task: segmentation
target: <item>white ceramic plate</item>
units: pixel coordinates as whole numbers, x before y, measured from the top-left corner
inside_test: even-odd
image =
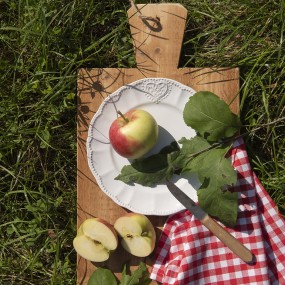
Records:
[[[162,216],[175,213],[185,208],[174,198],[165,185],[158,185],[154,187],[146,187],[138,184],[128,185],[118,180],[113,179],[120,173],[123,166],[131,163],[131,161],[122,157],[115,152],[109,142],[108,133],[110,125],[117,117],[117,109],[124,113],[131,109],[138,108],[143,109],[151,113],[156,120],[159,126],[159,138],[157,144],[147,156],[157,152],[174,140],[178,141],[183,137],[190,138],[196,135],[195,131],[185,124],[183,118],[183,110],[190,97],[196,92],[191,88],[173,80],[162,78],[148,78],[133,82],[120,88],[105,99],[92,119],[88,130],[87,147],[87,152],[88,164],[102,191],[112,199],[119,205],[128,209],[133,212],[149,215],[157,215]],[[196,189],[200,186],[197,177],[187,177],[173,176],[173,182],[195,201],[197,201]]]

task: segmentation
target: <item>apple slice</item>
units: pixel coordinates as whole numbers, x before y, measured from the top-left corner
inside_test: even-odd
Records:
[[[118,233],[121,238],[121,243],[124,249],[133,255],[139,257],[145,257],[149,255],[153,252],[155,245],[156,239],[156,235],[155,230],[152,224],[149,219],[145,216],[141,214],[133,213],[128,213],[123,216],[118,218],[115,223],[114,227]]]
[[[77,231],[77,235],[73,241],[73,245],[77,253],[84,258],[91,261],[96,262],[102,262],[107,260],[110,256],[113,251],[117,248],[118,244],[118,237],[116,232],[112,225],[106,221],[102,219],[98,218],[91,218],[84,221]]]

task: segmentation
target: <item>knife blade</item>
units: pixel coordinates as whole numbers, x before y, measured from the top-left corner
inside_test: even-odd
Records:
[[[254,257],[253,253],[238,240],[213,219],[200,207],[196,203],[171,181],[167,181],[166,184],[169,190],[175,198],[191,212],[196,218],[200,220],[203,225],[209,230],[234,253],[244,261],[244,262],[249,263],[253,261]]]

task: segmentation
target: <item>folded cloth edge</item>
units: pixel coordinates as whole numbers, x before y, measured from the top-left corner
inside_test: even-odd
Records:
[[[283,259],[285,254],[285,223],[283,218],[278,212],[275,204],[264,188],[251,168],[249,162],[243,139],[238,139],[234,144],[230,154],[231,156],[233,165],[240,173],[238,186],[242,192],[238,230],[234,229],[227,229],[234,235],[254,251],[258,258],[256,264],[251,266],[244,264],[224,248],[187,210],[176,213],[168,217],[158,242],[155,261],[151,269],[151,278],[165,284],[208,284],[202,282],[211,282],[211,284],[251,284],[285,284],[285,268]],[[225,260],[227,264],[233,264],[221,272],[221,266]],[[183,236],[182,228],[186,226],[191,226],[191,232],[187,231]],[[201,251],[195,250],[188,250],[190,246],[198,248]],[[192,254],[190,258],[185,255],[185,253]],[[199,266],[203,269],[204,273],[199,271]],[[218,256],[214,256],[210,252],[215,252]],[[202,262],[202,265],[197,264],[198,261]],[[209,271],[212,275],[211,279],[209,276]]]

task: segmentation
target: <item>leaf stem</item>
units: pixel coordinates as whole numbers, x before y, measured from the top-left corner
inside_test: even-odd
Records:
[[[273,125],[280,122],[285,121],[285,117],[280,117],[282,118],[279,118],[275,120],[268,123],[262,124],[255,128],[251,130],[249,130],[241,134],[236,135],[232,137],[226,139],[221,142],[224,143],[235,140],[244,136],[250,133],[253,133],[261,129],[262,128],[272,125]],[[246,127],[246,125],[243,126]]]
[[[201,154],[206,152],[212,149],[217,148],[223,145],[225,145],[230,142],[234,140],[235,138],[236,137],[232,137],[228,139],[220,142],[216,142],[210,145],[210,146],[195,153],[193,153],[187,156],[188,160],[186,162],[186,166],[190,161],[190,160],[200,155]]]
[[[255,128],[246,132],[245,134],[252,132],[254,132],[264,127],[266,127],[272,125],[273,125],[280,122],[285,121],[285,117],[280,117],[282,118],[279,118],[275,120],[268,123],[262,124]]]
[[[248,131],[241,134],[238,134],[220,141],[221,142],[215,142],[208,147],[190,155],[189,157],[188,155],[188,159],[186,164],[192,159],[197,156],[201,154],[214,148],[219,147],[226,144],[233,142],[233,141],[242,137],[250,133],[255,132],[262,128],[278,123],[285,120],[285,117],[281,117],[271,122],[259,125],[259,126],[253,129]]]

